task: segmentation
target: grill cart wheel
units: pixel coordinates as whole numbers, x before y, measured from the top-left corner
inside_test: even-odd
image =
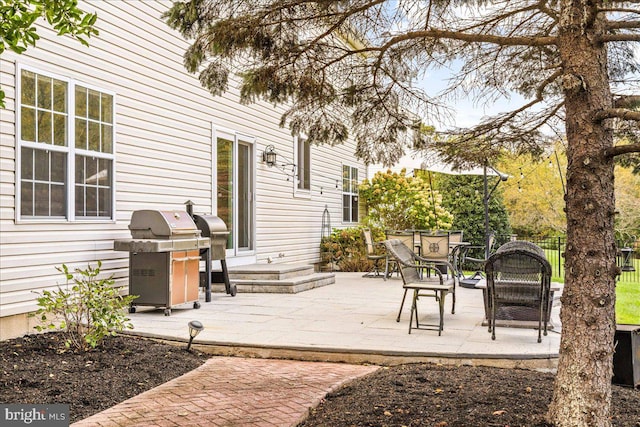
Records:
[[[128,313],[135,313],[136,311],[136,307],[134,306],[130,306],[128,311],[130,312]]]
[[[235,285],[231,285],[230,288],[230,294],[233,298],[236,295],[237,291],[237,286]]]
[[[194,302],[193,307],[195,309],[200,309],[201,305],[199,302]]]
[[[170,316],[171,314],[171,309],[165,309],[164,311],[164,315],[166,316]]]

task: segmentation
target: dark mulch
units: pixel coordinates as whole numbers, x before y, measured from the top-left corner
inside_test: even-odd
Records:
[[[531,371],[467,366],[451,367],[422,364],[408,364],[380,369],[372,374],[354,381],[330,394],[301,426],[345,427],[350,426],[435,426],[439,427],[498,426],[544,426],[544,415],[551,396],[553,375]],[[103,348],[85,353],[65,352],[59,333],[41,334],[0,342],[0,403],[69,403],[72,422],[87,417],[200,366],[208,356],[185,351],[185,345],[178,346],[130,336],[109,337],[105,342]],[[613,386],[613,426],[640,427],[640,390]]]
[[[546,426],[544,416],[552,395],[554,374],[525,370],[462,366],[457,367],[420,364],[408,364],[382,369],[368,376],[355,380],[329,395],[300,427],[323,426],[406,426],[455,427],[488,426],[513,427],[517,426],[538,427]],[[640,390],[613,386],[613,426],[640,427]]]
[[[74,422],[96,413],[192,370],[204,363],[208,356],[185,351],[185,345],[178,346],[135,337],[122,336],[108,337],[100,349],[82,353],[65,350],[61,333],[49,333],[28,336],[0,342],[0,402],[40,404],[61,403],[70,404],[70,421]]]

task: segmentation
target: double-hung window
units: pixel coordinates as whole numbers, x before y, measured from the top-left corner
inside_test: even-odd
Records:
[[[343,209],[343,222],[358,222],[358,169],[355,167],[347,165],[343,165],[342,182],[342,189],[343,201],[342,205]]]
[[[17,103],[19,160],[18,177],[18,219],[60,219],[73,220],[112,219],[114,204],[114,94],[67,79],[53,76],[19,66]]]

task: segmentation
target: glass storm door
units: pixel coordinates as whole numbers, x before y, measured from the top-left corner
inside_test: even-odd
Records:
[[[254,249],[253,238],[254,234],[253,207],[253,146],[249,141],[245,141],[237,137],[217,137],[217,172],[217,214],[225,223],[230,233],[227,243],[228,255],[237,255],[242,252],[252,251]]]

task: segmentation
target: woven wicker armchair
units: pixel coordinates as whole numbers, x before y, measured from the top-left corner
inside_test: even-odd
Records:
[[[547,335],[548,320],[548,312],[550,308],[550,293],[551,267],[542,249],[533,243],[522,241],[514,241],[503,244],[485,263],[485,270],[487,282],[488,322],[488,327],[495,341],[496,313],[502,306],[525,307],[530,307],[538,310],[538,342],[541,342],[541,334]]]
[[[424,258],[416,254],[405,244],[398,239],[384,240],[388,255],[397,263],[403,282],[404,293],[396,321],[400,320],[402,310],[408,289],[413,291],[409,328],[409,334],[413,328],[418,329],[437,329],[440,336],[443,329],[444,317],[444,307],[446,295],[451,292],[453,298],[452,309],[452,315],[455,311],[455,297],[456,279],[453,267],[448,261],[435,261]],[[420,325],[418,320],[417,303],[419,297],[434,297],[439,304],[439,325]],[[438,267],[443,265],[449,270],[450,274],[441,272]],[[415,319],[415,327],[412,325]]]

